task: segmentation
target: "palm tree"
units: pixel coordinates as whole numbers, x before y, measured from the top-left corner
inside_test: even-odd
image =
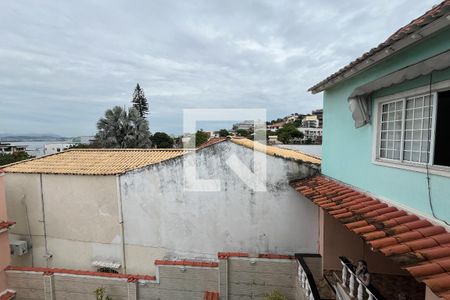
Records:
[[[147,120],[145,118],[141,117],[139,111],[134,108],[129,108],[128,111],[118,106],[116,106],[111,109],[109,109],[105,112],[105,116],[97,122],[97,127],[98,131],[96,135],[96,139],[102,147],[109,148],[149,148],[151,145],[149,128]]]

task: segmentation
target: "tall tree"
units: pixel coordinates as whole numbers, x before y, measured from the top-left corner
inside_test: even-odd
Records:
[[[132,98],[133,107],[137,109],[141,117],[144,117],[149,111],[149,107],[148,102],[145,96],[144,91],[140,86],[138,83],[133,94],[133,100]]]
[[[156,134],[155,132],[151,138],[152,142],[152,144],[158,148],[173,148],[174,144],[174,141],[172,137],[171,137],[167,134],[163,132],[156,132]]]
[[[147,120],[143,117],[140,114],[135,108],[129,108],[128,111],[116,105],[115,107],[106,111],[105,116],[98,121],[97,124],[98,131],[96,137],[97,142],[104,148],[147,148],[151,146],[150,134]]]
[[[208,133],[204,132],[201,128],[201,130],[198,130],[195,135],[195,146],[198,147],[202,145],[203,144],[208,141],[209,137]]]

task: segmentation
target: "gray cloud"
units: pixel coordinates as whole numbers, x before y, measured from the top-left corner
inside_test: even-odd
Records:
[[[135,84],[139,82],[149,98],[151,110],[150,118],[151,130],[182,133],[182,108],[268,108],[268,119],[294,112],[306,112],[322,106],[321,95],[312,96],[305,92],[307,88],[382,41],[393,32],[440,1],[429,0],[412,3],[406,0],[346,1],[237,1],[126,1],[122,0],[84,1],[16,1],[0,1],[0,133],[54,132],[63,135],[94,134],[96,122],[106,109],[116,105],[129,105]]]

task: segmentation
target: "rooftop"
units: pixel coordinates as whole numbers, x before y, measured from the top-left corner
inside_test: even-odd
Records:
[[[3,167],[3,171],[7,173],[53,174],[78,175],[116,175],[125,173],[132,170],[155,164],[193,152],[193,149],[70,149],[59,153],[42,157],[14,163]],[[269,155],[306,162],[314,164],[320,164],[321,160],[317,157],[300,152],[271,146],[266,146],[248,139],[240,138],[231,138],[232,142],[248,148],[263,152]],[[213,138],[197,149],[202,149],[227,140],[227,138]]]
[[[445,299],[450,299],[450,233],[442,226],[436,225],[424,219],[364,194],[348,186],[323,176],[317,176],[290,183],[299,193],[308,198],[322,208],[329,214],[341,222],[347,229],[360,236],[374,251],[378,251],[396,262],[420,282],[424,283],[436,294]]]
[[[295,160],[309,163],[319,165],[321,164],[321,159],[315,156],[303,153],[298,151],[287,149],[271,146],[267,146],[258,142],[253,141],[245,138],[232,138],[231,141],[236,144],[261,152],[265,153],[272,156]]]
[[[190,151],[181,149],[71,149],[60,153],[20,162],[3,167],[3,170],[7,173],[33,173],[79,175],[112,175],[121,174],[131,170],[162,162],[176,157],[181,156]]]
[[[400,50],[422,39],[420,38],[414,38],[413,33],[416,36],[428,35],[442,28],[442,26],[449,26],[450,24],[449,20],[450,0],[446,0],[435,6],[424,14],[413,20],[408,24],[399,29],[385,40],[384,42],[375,47],[325,79],[311,87],[307,90],[314,94],[322,91],[331,86],[356,74],[360,71],[364,70],[372,66],[379,61],[388,57]],[[440,26],[436,26],[428,31],[424,28],[447,14],[447,21],[444,20],[444,24]],[[412,37],[405,42],[401,43],[402,40],[410,36]]]

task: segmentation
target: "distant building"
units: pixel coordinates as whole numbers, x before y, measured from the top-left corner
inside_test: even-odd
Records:
[[[320,123],[318,118],[317,115],[307,115],[309,116],[305,116],[305,117],[302,121],[302,127],[307,128],[318,128]]]
[[[271,135],[269,136],[268,137],[268,144],[272,145],[277,144],[281,144],[280,140],[279,142],[278,140],[278,136],[276,135]]]
[[[318,127],[322,128],[323,126],[323,109],[319,109],[312,111],[312,115],[318,116],[317,117],[317,118],[319,121],[319,125]]]
[[[267,130],[271,131],[275,131],[283,127],[286,123],[285,121],[281,121],[283,122],[279,122],[267,125]]]
[[[287,123],[292,123],[296,121],[299,117],[298,115],[293,114],[291,115],[286,117],[285,119]]]
[[[301,127],[297,129],[304,134],[304,136],[303,140],[305,140],[309,139],[316,143],[321,143],[322,139],[322,128],[307,128]]]
[[[67,142],[69,143],[84,144],[89,144],[95,140],[95,137],[93,136],[79,136],[77,137],[70,138]]]
[[[9,143],[0,143],[0,154],[13,154],[17,152],[21,152],[26,151],[27,145],[12,145]]]
[[[238,130],[242,130],[253,131],[254,129],[254,122],[250,120],[248,120],[240,122],[232,125],[234,126],[232,127],[234,131]]]
[[[68,149],[76,144],[74,143],[53,143],[49,144],[45,144],[44,149],[44,155],[48,155],[58,153]]]
[[[209,136],[209,138],[216,138],[220,137],[219,131],[205,131]]]

